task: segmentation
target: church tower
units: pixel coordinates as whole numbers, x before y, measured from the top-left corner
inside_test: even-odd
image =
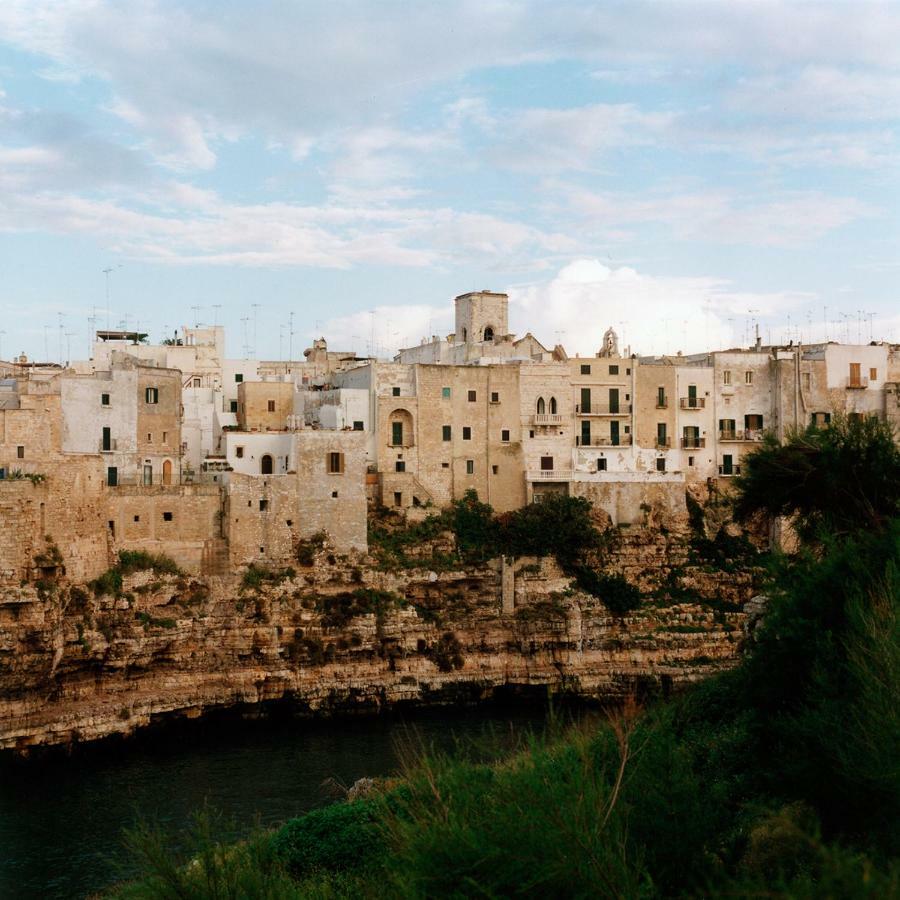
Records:
[[[497,293],[489,291],[482,291],[463,294],[455,298],[455,343],[477,343],[498,339],[508,334],[508,296],[504,293]]]

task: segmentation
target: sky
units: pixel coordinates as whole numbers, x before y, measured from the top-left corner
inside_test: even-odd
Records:
[[[672,353],[748,344],[757,325],[764,341],[900,339],[900,3],[593,2],[488,0],[379,2],[252,0],[0,0],[0,354],[60,361],[88,357],[92,328],[140,328],[155,341],[195,322],[226,325],[229,357],[288,358],[324,334],[331,348],[383,355],[452,329],[452,297],[480,288],[510,293],[510,329],[584,355],[596,353],[610,324],[635,353]]]

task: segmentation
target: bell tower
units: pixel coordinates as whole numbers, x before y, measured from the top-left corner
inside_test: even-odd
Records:
[[[455,298],[455,343],[478,343],[500,339],[508,334],[508,294],[483,291],[466,293]]]

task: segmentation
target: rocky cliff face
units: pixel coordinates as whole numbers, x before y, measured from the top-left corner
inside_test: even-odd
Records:
[[[26,753],[37,746],[73,743],[127,733],[168,715],[198,716],[208,709],[283,699],[310,713],[380,708],[399,703],[438,703],[480,699],[503,686],[546,686],[592,698],[616,698],[651,685],[667,691],[736,662],[745,616],[743,607],[753,594],[753,576],[747,570],[728,574],[689,561],[686,543],[655,530],[626,536],[610,558],[611,568],[645,591],[641,607],[625,615],[613,615],[599,599],[571,588],[571,583],[550,560],[521,560],[456,571],[378,571],[366,557],[335,559],[320,551],[312,565],[219,578],[195,579],[142,571],[106,591],[49,580],[0,594],[0,749]]]

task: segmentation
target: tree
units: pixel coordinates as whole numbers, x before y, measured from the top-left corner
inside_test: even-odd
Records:
[[[745,521],[761,515],[793,517],[797,532],[807,543],[828,536],[844,536],[863,529],[879,529],[900,512],[900,452],[891,426],[873,418],[851,419],[839,417],[828,427],[820,429],[813,427],[791,434],[783,444],[769,435],[760,448],[742,459],[744,472],[736,481],[735,517]]]

